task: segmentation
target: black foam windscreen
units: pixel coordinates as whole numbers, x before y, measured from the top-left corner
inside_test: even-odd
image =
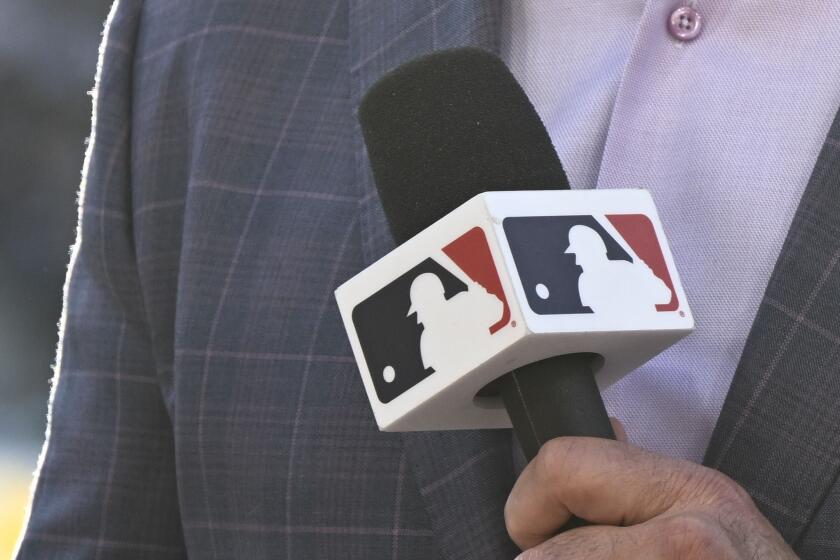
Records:
[[[503,62],[493,54],[475,48],[461,48],[438,52],[407,63],[388,73],[367,92],[359,106],[359,117],[377,189],[394,238],[399,245],[477,194],[495,190],[568,189],[568,182],[544,125],[524,92]]]

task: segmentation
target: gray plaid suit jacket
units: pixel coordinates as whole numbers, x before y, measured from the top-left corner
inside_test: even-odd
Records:
[[[70,267],[48,437],[19,558],[264,558],[503,559],[517,555],[503,528],[502,507],[515,478],[509,430],[398,435],[377,432],[333,300],[332,289],[392,246],[373,186],[354,113],[360,95],[389,68],[431,50],[469,44],[495,50],[499,17],[497,1],[263,0],[211,1],[119,0],[109,17],[97,81],[93,135],[85,164],[79,232]],[[705,461],[738,480],[803,558],[840,558],[840,206],[840,119],[831,128],[768,287]]]

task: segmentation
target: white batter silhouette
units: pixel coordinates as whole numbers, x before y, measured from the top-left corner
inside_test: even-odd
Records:
[[[582,305],[590,307],[595,313],[654,313],[656,304],[667,304],[671,299],[671,291],[667,286],[642,260],[637,258],[635,262],[608,259],[606,247],[602,238],[595,229],[582,225],[576,225],[569,230],[569,246],[565,253],[575,255],[575,261],[583,270],[578,282],[579,293]]]
[[[444,294],[444,288],[439,277],[433,273],[423,273],[413,280],[410,290],[411,305],[407,315],[417,314],[417,324],[422,324],[424,328],[420,338],[420,353],[424,368],[432,367],[437,372],[461,362],[469,363],[479,354],[483,352],[491,335],[489,328],[500,320],[504,309],[502,301],[478,283],[468,282],[468,289],[457,294],[447,300]]]

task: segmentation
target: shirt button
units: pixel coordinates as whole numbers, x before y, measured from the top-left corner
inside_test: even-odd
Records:
[[[694,8],[685,6],[675,9],[670,15],[668,21],[668,32],[676,39],[682,41],[689,41],[695,38],[699,35],[701,28],[701,16]]]

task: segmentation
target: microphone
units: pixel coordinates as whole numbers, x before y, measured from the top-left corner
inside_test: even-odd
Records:
[[[565,172],[539,116],[515,78],[499,58],[482,50],[466,48],[440,52],[402,65],[374,85],[365,96],[359,108],[359,117],[378,193],[396,243],[401,244],[477,194],[487,191],[527,189],[570,189]],[[499,391],[527,460],[533,459],[543,442],[564,435],[616,438],[586,355],[552,357],[524,366],[500,378],[495,385],[484,389],[483,396]]]
[[[526,457],[531,460],[545,441],[560,436],[615,437],[599,391],[692,331],[693,321],[650,194],[642,190],[572,191],[543,124],[518,83],[500,59],[479,49],[465,48],[434,53],[393,70],[371,88],[360,104],[359,116],[376,186],[397,248],[340,286],[335,295],[380,430],[395,431],[513,427]]]

